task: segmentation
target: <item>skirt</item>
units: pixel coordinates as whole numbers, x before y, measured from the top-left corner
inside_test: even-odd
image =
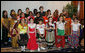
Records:
[[[61,36],[65,35],[65,34],[64,30],[57,29],[58,35]]]
[[[78,47],[79,45],[79,38],[78,31],[72,31],[72,35],[68,36],[68,45],[74,47]]]
[[[47,45],[54,45],[55,41],[55,37],[54,32],[53,30],[52,32],[46,31],[46,39]]]

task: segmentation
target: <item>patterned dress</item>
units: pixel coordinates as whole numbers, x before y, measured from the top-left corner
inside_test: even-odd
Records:
[[[50,29],[51,30],[46,30],[46,41],[48,46],[53,46],[54,42],[55,44],[55,39],[54,30]],[[47,29],[48,28],[51,27],[55,28],[55,25],[53,24],[46,24]]]
[[[71,25],[73,26],[72,31],[72,36],[71,34],[68,38],[69,42],[68,40],[68,45],[72,47],[78,47],[79,45],[79,36],[81,36],[77,33],[80,33],[78,31],[80,24],[79,23],[77,24],[72,23]]]

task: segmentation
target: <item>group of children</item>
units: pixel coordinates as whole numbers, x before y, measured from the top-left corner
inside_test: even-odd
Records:
[[[29,8],[26,8],[26,13],[22,12],[21,8],[20,10],[19,8],[17,15],[14,10],[11,10],[11,14],[10,12],[11,18],[10,17],[6,23],[3,22],[6,20],[7,20],[8,16],[8,14],[6,10],[4,11],[3,12],[3,17],[1,21],[2,21],[2,30],[4,25],[5,27],[3,28],[7,28],[4,31],[7,29],[8,29],[9,33],[4,36],[3,36],[4,34],[1,36],[4,37],[10,34],[10,35],[12,35],[7,37],[11,37],[12,41],[12,47],[15,47],[13,48],[20,46],[21,46],[21,51],[25,51],[25,47],[26,45],[28,50],[29,49],[31,51],[37,50],[37,48],[39,52],[41,48],[42,49],[44,50],[47,49],[43,47],[42,41],[44,38],[47,43],[47,47],[50,48],[51,48],[55,45],[53,44],[56,44],[56,47],[60,48],[63,47],[64,49],[65,45],[65,37],[67,34],[68,38],[68,43],[70,44],[67,44],[73,48],[75,47],[76,49],[79,45],[79,38],[80,28],[79,28],[81,24],[79,22],[77,16],[73,17],[73,19],[70,18],[68,14],[69,13],[65,11],[63,12],[59,15],[58,14],[58,10],[55,10],[55,11],[52,16],[51,12],[52,11],[48,9],[45,13],[43,10],[44,9],[43,6],[40,6],[39,9],[40,10],[38,13],[37,9],[34,9],[34,13],[31,12],[33,11],[29,11]],[[39,47],[39,45],[36,41],[37,37],[39,39],[40,45]],[[8,25],[6,27],[5,23],[6,24]]]

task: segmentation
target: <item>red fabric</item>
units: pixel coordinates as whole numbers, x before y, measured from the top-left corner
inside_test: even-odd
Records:
[[[33,18],[34,21],[34,17],[32,16],[30,17]]]
[[[44,22],[44,24],[49,23],[44,20],[48,20],[49,19],[45,16],[43,16]]]
[[[57,40],[56,38],[56,47],[63,47],[64,49],[65,45],[65,36],[56,36]],[[62,40],[58,42],[59,39],[60,39]]]
[[[57,23],[58,15],[57,17],[53,17],[53,21],[56,21]]]
[[[70,25],[67,26],[71,27],[71,18],[66,18],[63,20],[68,21],[66,22]]]
[[[29,39],[27,44],[27,48],[31,50],[35,50],[38,49],[38,45],[36,41],[36,35],[35,37],[36,33],[29,33],[30,38]],[[30,28],[29,26],[29,31],[31,32],[35,31],[35,28]]]
[[[21,17],[20,19],[25,19],[25,17]]]

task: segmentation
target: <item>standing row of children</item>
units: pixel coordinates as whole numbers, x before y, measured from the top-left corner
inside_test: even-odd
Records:
[[[10,12],[11,18],[9,18],[9,22],[8,23],[4,23],[5,19],[7,20],[8,17],[6,16],[8,15],[6,9],[3,13],[3,15],[4,15],[1,21],[2,21],[2,25],[7,26],[4,24],[10,25],[10,28],[8,27],[10,29],[10,33],[8,33],[12,35],[10,36],[12,39],[12,47],[18,47],[18,42],[21,47],[21,51],[25,51],[25,47],[27,44],[27,48],[31,51],[37,50],[37,48],[39,52],[41,48],[42,49],[45,50],[45,48],[41,46],[43,45],[42,43],[42,39],[45,39],[47,43],[47,47],[50,48],[52,48],[55,43],[57,45],[55,46],[59,48],[62,47],[64,48],[65,46],[65,37],[67,34],[69,42],[69,44],[67,44],[73,48],[75,47],[76,49],[79,45],[79,36],[80,30],[79,28],[81,24],[79,22],[77,16],[73,15],[73,19],[70,18],[68,12],[64,11],[59,15],[58,14],[58,10],[54,10],[56,11],[52,14],[54,15],[51,15],[51,10],[48,9],[45,13],[43,10],[44,9],[43,6],[40,6],[39,8],[40,12],[37,11],[37,9],[34,9],[34,13],[31,12],[33,11],[29,11],[29,8],[26,8],[26,13],[22,12],[21,8],[20,10],[19,8],[18,13],[17,15],[14,10],[11,10],[11,14]],[[40,48],[36,41],[36,37],[39,38],[40,46]],[[7,35],[8,34],[4,35],[7,36]],[[4,37],[3,35],[2,37]],[[2,27],[3,29],[3,26]]]

